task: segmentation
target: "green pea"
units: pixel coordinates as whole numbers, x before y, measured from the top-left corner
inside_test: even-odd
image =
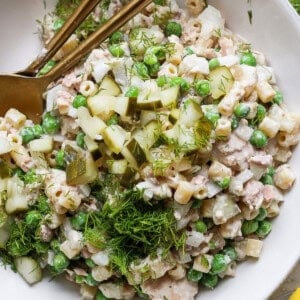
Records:
[[[250,138],[250,142],[254,147],[258,148],[262,148],[266,146],[268,141],[267,137],[266,136],[262,131],[258,130],[254,130]]]
[[[182,92],[187,92],[189,90],[190,86],[190,84],[183,78],[179,77],[175,77],[170,79],[170,86],[174,86],[179,85]]]
[[[159,62],[158,64],[157,62],[156,64],[148,66],[148,71],[150,76],[152,77],[156,77],[158,72],[159,72],[160,66]]]
[[[43,134],[43,129],[41,125],[37,124],[33,126],[34,137],[36,138],[40,138]]]
[[[118,44],[122,41],[123,37],[123,36],[122,32],[118,31],[114,32],[110,37],[109,40],[110,44]]]
[[[53,266],[55,270],[55,271],[60,273],[62,272],[69,266],[70,262],[68,258],[61,252],[60,252],[56,254],[53,259]]]
[[[159,76],[156,80],[156,82],[158,86],[158,87],[162,87],[169,83],[170,82],[170,78],[166,77],[168,76],[162,75],[164,76]]]
[[[58,118],[54,116],[53,116],[48,112],[43,116],[42,125],[43,131],[48,134],[54,134],[58,131],[60,127],[60,123]]]
[[[218,111],[212,110],[210,110],[205,113],[205,117],[215,126],[216,126],[218,121],[220,118],[220,113],[219,115]]]
[[[199,282],[203,275],[203,273],[194,269],[190,269],[187,274],[187,279],[190,281],[195,282]]]
[[[257,63],[256,60],[255,56],[249,51],[250,52],[246,52],[242,54],[240,60],[240,64],[243,64],[251,66],[256,66]]]
[[[210,84],[208,80],[200,80],[195,83],[195,89],[197,93],[197,94],[203,97],[208,96],[210,93]]]
[[[49,60],[38,73],[37,76],[42,76],[48,73],[57,63],[57,62],[53,60]]]
[[[79,94],[75,96],[73,100],[72,105],[75,109],[76,108],[82,107],[87,105],[87,98],[84,96],[80,94]]]
[[[232,131],[233,130],[237,128],[239,124],[239,120],[234,114],[232,117],[231,126]]]
[[[228,258],[223,254],[219,253],[214,255],[211,266],[211,271],[210,269],[211,274],[218,274],[225,271],[227,267],[229,262],[228,263]]]
[[[149,75],[147,66],[144,63],[140,62],[136,62],[134,66],[136,73],[140,78],[146,80],[144,79],[149,79]]]
[[[60,251],[60,247],[61,243],[60,244],[59,240],[55,239],[50,242],[50,246],[53,251],[58,252]]]
[[[84,212],[78,212],[78,213],[70,218],[70,220],[72,227],[76,230],[83,230],[85,227],[88,217],[88,215]]]
[[[179,37],[182,35],[182,27],[179,23],[175,22],[171,21],[173,22],[168,22],[165,28],[165,32],[167,36],[175,35]]]
[[[196,231],[200,232],[201,233],[206,233],[207,231],[207,227],[205,223],[203,221],[199,220],[200,221],[197,221],[195,225]]]
[[[258,123],[259,123],[265,118],[266,114],[266,109],[263,105],[259,104],[258,103],[257,110],[255,118],[256,118]]]
[[[146,53],[145,57],[144,55],[144,63],[150,66],[153,65],[155,65],[158,61],[158,59],[155,54],[151,53],[147,53],[149,54]]]
[[[234,114],[237,118],[241,119],[242,118],[246,118],[248,115],[250,111],[250,107],[243,103],[239,103],[235,108],[234,110]]]
[[[209,274],[209,273],[207,274],[203,274],[203,276],[200,282],[201,282],[201,284],[210,289],[212,289],[218,284],[218,280],[219,280],[217,275]]]
[[[139,94],[140,91],[139,88],[134,86],[130,86],[125,95],[126,97],[133,98],[137,98]]]
[[[269,174],[265,174],[261,177],[260,181],[265,185],[273,185],[273,180],[272,176],[269,175]]]
[[[125,53],[124,50],[120,47],[121,46],[117,44],[113,44],[109,46],[109,50],[114,57],[123,57]]]
[[[223,254],[228,256],[229,257],[231,261],[235,261],[237,259],[237,255],[236,250],[232,247],[228,247],[224,248],[222,252]]]
[[[58,19],[54,22],[53,27],[53,29],[55,32],[60,30],[63,25],[64,25],[64,21],[60,19]]]
[[[231,179],[230,181],[230,177],[226,177],[221,180],[216,182],[217,185],[223,189],[227,189],[229,187]]]
[[[257,221],[255,220],[245,220],[242,225],[241,229],[242,233],[244,236],[247,235],[254,233],[258,228],[258,224],[259,225]]]
[[[95,300],[109,300],[109,297],[108,299],[105,295],[104,297],[103,293],[99,290],[98,289]]]
[[[96,265],[93,261],[92,259],[88,258],[89,259],[85,259],[85,262],[88,267],[91,268],[95,267]]]
[[[255,220],[258,221],[262,221],[267,217],[267,213],[268,214],[266,209],[261,207],[259,210],[259,214],[256,216]]]
[[[65,154],[63,150],[59,150],[56,154],[55,160],[56,162],[57,167],[62,168],[64,168],[66,164],[65,161]]]
[[[85,279],[86,284],[90,286],[95,286],[99,285],[99,282],[94,279],[91,274],[88,274],[86,278]]]
[[[275,96],[274,96],[273,100],[272,100],[274,104],[280,105],[283,101],[283,96],[281,92],[277,91]]]
[[[81,132],[77,134],[76,139],[76,144],[80,147],[84,149],[85,145],[84,139],[85,135],[83,132]]]
[[[218,58],[212,58],[209,62],[209,69],[210,71],[215,69],[220,66],[220,62],[219,62]]]
[[[26,144],[33,140],[34,138],[35,140],[35,133],[33,127],[24,127],[20,132],[20,136],[22,137],[22,141],[25,145]]]
[[[25,219],[26,225],[27,225],[33,228],[37,227],[42,218],[42,216],[39,211],[33,210],[31,211],[30,211],[26,214]]]
[[[272,229],[272,223],[266,220],[264,220],[259,223],[259,226],[256,232],[257,235],[262,238],[266,237],[271,231]]]

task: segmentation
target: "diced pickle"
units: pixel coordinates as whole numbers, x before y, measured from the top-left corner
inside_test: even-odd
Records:
[[[135,159],[138,166],[140,166],[147,160],[145,150],[143,150],[141,146],[139,144],[135,139],[132,139],[127,146],[127,148]]]
[[[66,170],[67,184],[72,185],[80,185],[87,184],[92,182],[96,179],[97,175],[97,169],[93,159],[92,158],[90,154],[86,152],[85,155],[78,153],[74,160],[71,161],[67,166]]]
[[[121,94],[121,90],[119,86],[112,77],[108,76],[105,76],[101,83],[99,87],[99,92],[102,96],[103,95],[117,96]]]
[[[132,184],[135,180],[136,171],[132,168],[128,166],[126,167],[125,173],[120,176],[120,184],[124,186],[124,187],[128,187],[132,185]]]
[[[0,178],[5,178],[10,177],[11,171],[11,170],[7,162],[4,160],[0,158]]]
[[[234,81],[234,80],[233,76],[229,69],[225,66],[221,66],[216,68],[210,72],[209,76],[211,92],[213,99],[217,99],[227,94],[233,85]]]

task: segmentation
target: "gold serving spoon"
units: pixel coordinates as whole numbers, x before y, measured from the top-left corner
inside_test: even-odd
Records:
[[[25,114],[35,122],[39,122],[43,111],[43,94],[50,83],[58,78],[73,67],[85,56],[118,29],[131,19],[151,2],[151,0],[132,0],[127,4],[121,10],[92,34],[73,51],[69,54],[44,76],[38,77],[32,77],[15,74],[0,74],[0,115],[4,115],[9,108],[16,108]],[[33,75],[37,72],[38,68],[50,58],[60,48],[56,46],[50,48],[57,48],[51,54],[47,54],[47,57],[42,57],[29,66],[26,70],[19,72],[20,74]],[[64,42],[81,22],[77,22],[72,31],[59,35]],[[64,43],[61,41],[60,46]]]

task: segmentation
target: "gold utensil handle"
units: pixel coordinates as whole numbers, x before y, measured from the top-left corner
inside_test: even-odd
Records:
[[[93,49],[97,47],[102,42],[131,19],[139,12],[153,1],[151,0],[131,0],[128,4],[123,7],[118,13],[105,23],[96,31],[92,34],[81,44],[74,51],[69,54],[48,73],[44,76],[51,78],[52,81],[58,78],[73,67],[86,55]]]
[[[45,46],[46,52],[40,56],[27,67],[22,73],[26,73],[33,74],[37,73],[41,67],[51,59],[54,55],[74,32],[95,7],[99,2],[101,0],[82,0],[79,5],[72,14],[66,21],[64,25]]]

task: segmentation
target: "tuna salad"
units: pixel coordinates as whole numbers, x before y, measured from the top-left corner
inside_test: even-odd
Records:
[[[0,257],[3,263],[12,266],[30,285],[40,281],[44,273],[54,277],[62,275],[78,285],[83,299],[118,299],[193,300],[204,289],[214,289],[223,278],[233,277],[238,263],[249,258],[259,258],[266,238],[272,229],[272,220],[279,214],[284,195],[294,184],[295,176],[288,162],[299,139],[300,117],[288,110],[272,69],[267,63],[264,54],[253,49],[249,43],[225,27],[225,22],[220,12],[202,0],[185,0],[185,10],[174,0],[156,0],[91,53],[83,62],[48,87],[45,96],[45,110],[40,124],[35,124],[20,112],[11,107],[0,121]],[[39,75],[45,74],[61,59],[123,6],[125,1],[102,1],[50,62],[40,70]],[[41,21],[42,38],[45,43],[58,31],[80,1],[59,0],[54,12]]]

